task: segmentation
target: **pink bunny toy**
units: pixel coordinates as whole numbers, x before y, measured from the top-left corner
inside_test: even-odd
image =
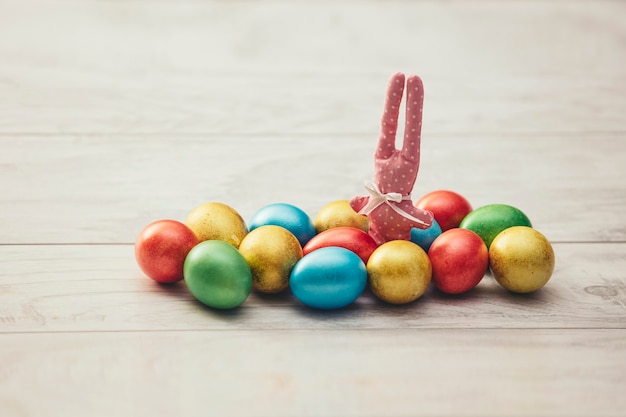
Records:
[[[423,85],[421,79],[414,75],[408,77],[407,86],[406,115],[403,146],[401,150],[394,148],[398,123],[399,109],[405,85],[405,76],[401,72],[392,76],[388,87],[381,129],[375,156],[375,171],[373,183],[367,182],[365,186],[370,195],[354,197],[350,202],[352,208],[360,214],[368,216],[370,226],[369,233],[379,245],[390,240],[410,240],[410,230],[415,227],[423,229],[430,227],[434,218],[430,212],[419,209],[414,206],[410,195],[418,173],[420,158],[420,147],[423,101]]]

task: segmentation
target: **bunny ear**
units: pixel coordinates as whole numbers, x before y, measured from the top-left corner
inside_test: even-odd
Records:
[[[404,74],[400,73],[396,73],[390,79],[386,97],[384,111],[381,122],[381,129],[376,154],[376,158],[385,159],[390,158],[395,150],[395,141],[398,123],[399,109],[404,90],[405,78]]]
[[[419,165],[422,118],[423,103],[424,93],[422,80],[417,75],[411,75],[407,81],[407,86],[406,115],[404,137],[402,149],[402,154],[407,160],[412,161]]]

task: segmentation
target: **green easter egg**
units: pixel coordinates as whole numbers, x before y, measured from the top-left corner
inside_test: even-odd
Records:
[[[530,220],[522,211],[512,206],[503,204],[490,204],[476,209],[469,213],[462,221],[459,227],[473,231],[481,237],[489,249],[493,240],[498,234],[504,230],[514,226],[523,226],[532,227]]]
[[[229,243],[219,240],[207,240],[196,245],[188,254],[184,263],[184,279],[188,288],[194,297],[207,306],[219,309],[230,309],[241,305],[250,294],[252,286],[252,274],[247,262],[241,253]]]

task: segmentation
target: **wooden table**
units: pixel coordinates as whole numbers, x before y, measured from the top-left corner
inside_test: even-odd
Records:
[[[626,3],[615,1],[296,1],[2,1],[0,8],[0,416],[624,416],[626,411]],[[373,176],[372,162],[387,79],[395,71],[420,74],[426,85],[421,164],[414,197],[435,189],[452,189],[466,196],[474,207],[500,202],[521,208],[553,245],[557,259],[555,273],[546,287],[526,297],[507,293],[489,275],[466,296],[450,297],[431,290],[413,304],[394,308],[366,293],[348,308],[323,313],[304,307],[290,295],[272,296],[251,295],[241,308],[223,313],[201,306],[183,285],[160,286],[144,276],[135,263],[132,245],[141,228],[162,217],[181,220],[198,204],[216,200],[234,207],[246,219],[265,204],[288,201],[313,215],[328,202],[363,194],[362,181]]]

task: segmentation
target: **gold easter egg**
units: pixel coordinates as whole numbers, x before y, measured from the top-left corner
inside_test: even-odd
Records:
[[[379,299],[392,304],[402,304],[409,303],[421,297],[429,286],[432,276],[432,266],[427,254],[417,245],[409,241],[395,240],[384,243],[375,250],[370,257],[367,264],[367,269],[371,290]]]
[[[353,227],[368,232],[369,228],[369,222],[368,218],[355,212],[350,205],[348,200],[338,200],[330,203],[321,208],[315,217],[313,222],[317,233],[336,227]]]
[[[248,231],[245,222],[238,212],[229,206],[225,204],[217,202],[209,202],[196,207],[188,216],[185,223],[194,233],[200,241],[213,240],[219,240],[227,242],[238,248],[242,240],[246,235]]]
[[[239,247],[239,251],[243,255],[251,269],[253,279],[252,284],[255,291],[266,293],[278,293],[288,288],[291,271],[296,263],[303,257],[302,249],[298,240],[292,233],[280,226],[266,225],[254,229],[244,238]]]
[[[553,249],[547,238],[536,230],[526,226],[515,226],[500,232],[493,240],[489,249],[489,261],[491,272],[498,283],[508,290],[517,293],[528,293],[538,290],[546,284],[552,275],[555,264],[555,257]]]

